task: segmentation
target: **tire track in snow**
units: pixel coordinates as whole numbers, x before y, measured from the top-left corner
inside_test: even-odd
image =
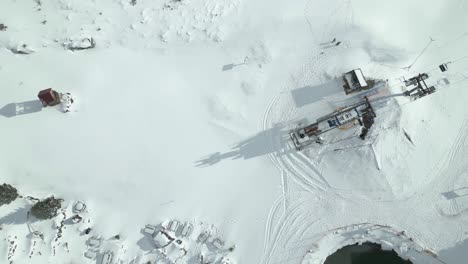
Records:
[[[328,188],[331,188],[330,184],[328,182],[324,176],[322,174],[315,166],[311,161],[310,159],[305,156],[305,154],[301,153],[294,153],[297,155],[295,155],[298,160],[301,160],[301,163],[311,170],[320,178],[321,184]]]
[[[270,152],[269,158],[280,170],[283,169],[291,173],[291,176],[296,183],[304,189],[308,191],[315,190],[322,190],[327,187],[330,187],[328,183],[311,162],[305,165],[302,163],[302,167],[308,167],[312,172],[308,172],[295,166],[293,161],[298,162],[300,157],[296,154],[284,155],[280,159]],[[312,62],[303,66],[300,74],[301,78],[301,82],[310,83],[314,79],[320,79],[320,77],[317,73],[329,57],[321,54],[314,56]],[[285,83],[273,97],[268,105],[264,115],[263,122],[264,130],[269,129],[273,123],[271,115],[273,106],[277,104],[280,95],[291,90],[290,82]],[[291,120],[291,116],[297,112],[296,106],[292,105],[288,110],[287,115],[283,115],[281,120],[277,120],[281,122]],[[337,48],[338,49],[334,49],[328,54],[334,55],[346,50],[343,48]],[[278,146],[278,150],[286,146]],[[317,176],[320,180],[315,179],[314,176]],[[304,155],[302,159],[304,162]]]
[[[267,220],[267,223],[265,227],[264,249],[264,254],[267,250],[267,246],[269,243],[270,238],[272,231],[271,229],[272,227],[273,216],[280,206],[282,202],[282,197],[281,197],[277,199],[274,204],[270,210]]]
[[[282,188],[284,200],[282,200],[286,209],[290,209],[286,204],[286,198],[288,194],[287,181],[287,177],[292,175],[293,180],[302,188],[307,191],[311,191],[315,189],[320,189],[317,185],[311,184],[307,178],[309,177],[293,177],[302,174],[296,170],[296,169],[290,160],[280,159],[277,155],[270,153],[268,155],[273,164],[278,168],[282,176]],[[271,255],[275,250],[277,243],[271,241],[271,240],[278,241],[279,237],[278,237],[283,231],[285,227],[285,223],[286,219],[282,220],[285,215],[282,216],[278,224],[280,226],[274,230],[271,228],[274,213],[278,211],[279,204],[282,199],[278,199],[268,217],[266,230],[264,250],[265,256],[262,263],[269,263],[270,261]],[[282,94],[291,90],[291,81],[289,81],[282,86],[272,98],[268,104],[263,117],[263,129],[266,130],[273,126],[273,120],[272,113],[273,107],[277,104],[279,99]],[[312,75],[316,75],[316,72],[325,61],[324,56],[314,56],[313,63],[303,66],[300,75],[302,75],[302,80],[310,81],[312,79]],[[291,116],[297,112],[294,105],[287,110],[286,114],[282,114],[280,121],[288,120]],[[287,143],[283,146],[281,146],[281,142],[271,142],[271,144],[278,144],[276,149],[296,150]],[[287,215],[291,215],[291,210],[289,210]],[[268,247],[271,250],[268,252]],[[319,76],[313,76],[316,78]]]
[[[272,138],[270,142],[271,146],[278,151],[283,149],[285,153],[279,153],[275,152],[267,154],[269,158],[278,169],[281,175],[281,186],[283,199],[278,199],[270,212],[265,229],[264,254],[261,262],[267,264],[271,262],[271,258],[279,244],[278,242],[283,239],[283,234],[289,230],[288,238],[297,235],[299,231],[291,233],[288,223],[290,223],[294,226],[297,221],[295,220],[300,214],[299,210],[301,206],[296,206],[292,209],[287,203],[287,198],[289,194],[288,182],[289,178],[307,192],[322,190],[331,187],[326,180],[313,163],[307,160],[308,158],[303,153],[296,153],[295,148],[290,145],[289,138],[286,142]],[[330,57],[346,50],[342,47],[337,47],[327,51],[327,55],[320,54],[313,57],[312,62],[304,64],[298,75],[292,77],[277,90],[276,94],[272,97],[265,110],[262,122],[264,131],[272,128],[275,124],[281,124],[293,119],[291,117],[299,112],[294,103],[280,101],[281,95],[288,93],[300,83],[308,84],[313,81],[322,81],[319,71]],[[272,229],[274,215],[278,213],[282,201],[286,212],[280,217],[276,228]],[[275,114],[274,106],[284,105],[286,102],[286,107],[281,107]],[[291,227],[297,229],[298,227]]]
[[[454,159],[459,155],[461,151],[464,147],[468,134],[468,119],[466,120],[465,120],[458,134],[454,144],[448,156],[448,165],[453,162]]]
[[[436,166],[436,173],[435,177],[443,180],[444,188],[447,182],[451,182],[451,177],[441,177],[445,170],[449,169],[454,160],[458,157],[463,150],[465,150],[465,144],[467,143],[468,131],[468,119],[465,119],[454,141],[453,142],[451,147],[444,156],[443,160]],[[442,183],[438,183],[439,186]]]
[[[306,165],[300,158],[300,154],[292,154],[284,159],[284,160],[290,170],[295,172],[295,177],[302,182],[304,182],[310,187],[309,191],[318,190],[322,191],[329,187],[328,182],[323,183],[323,177],[318,171],[312,164]],[[318,176],[318,180],[314,177],[309,177],[309,175],[314,175]]]
[[[267,264],[271,262],[271,258],[274,253],[279,245],[279,241],[281,240],[282,236],[285,232],[289,226],[288,223],[292,219],[296,219],[301,213],[302,206],[304,202],[300,202],[293,207],[288,208],[288,212],[282,216],[277,227],[274,232],[274,237],[272,241],[271,240],[268,246],[269,250],[263,257],[262,263]]]

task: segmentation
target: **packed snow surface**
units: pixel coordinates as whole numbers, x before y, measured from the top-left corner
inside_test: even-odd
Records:
[[[31,1],[3,0],[0,5],[0,120],[2,131],[0,155],[0,182],[14,185],[24,197],[0,208],[0,263],[95,263],[110,258],[112,263],[262,263],[323,263],[326,257],[345,245],[368,242],[378,243],[416,264],[433,263],[463,264],[468,257],[468,109],[468,28],[468,2],[456,0],[414,1],[327,0],[270,1],[260,0],[71,0]],[[365,94],[375,102],[376,120],[366,140],[359,139],[357,126],[336,129],[323,136],[324,143],[314,145],[300,152],[295,150],[288,133],[300,124],[305,125],[359,99],[363,94],[345,95],[341,85],[342,74],[360,68],[365,77],[383,81],[381,87]],[[436,87],[435,93],[414,101],[396,96],[406,89],[403,80],[425,72],[430,76],[425,82]],[[35,201],[51,195],[64,199],[63,208],[54,220],[29,219],[29,211]],[[46,87],[71,96],[66,103],[67,114],[59,107],[43,107],[35,96]],[[438,66],[448,62],[448,72],[441,72]],[[83,218],[76,223],[70,218],[76,213]],[[157,250],[161,243],[167,240],[169,245]]]

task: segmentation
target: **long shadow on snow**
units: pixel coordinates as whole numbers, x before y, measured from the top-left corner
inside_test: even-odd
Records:
[[[443,261],[448,264],[465,264],[468,256],[468,239],[463,240],[465,241],[460,242],[454,246],[454,247],[442,250],[438,253],[438,257]]]
[[[8,118],[15,117],[15,116],[27,114],[39,112],[41,111],[43,107],[40,101],[38,100],[31,100],[33,101],[28,101],[17,103],[11,103],[6,105],[0,109],[0,115],[1,115]]]
[[[24,224],[28,222],[28,212],[30,211],[31,207],[32,206],[24,206],[24,207],[16,209],[16,210],[0,218],[0,224]]]
[[[291,91],[291,94],[297,108],[298,107],[302,107],[306,105],[315,103],[329,96],[339,93],[344,93],[343,90],[342,83],[341,79],[335,78],[323,83],[318,85],[312,86],[307,86],[295,89]]]
[[[285,126],[280,124],[275,124],[271,129],[265,130],[247,139],[242,141],[236,145],[229,151],[223,153],[221,152],[215,152],[195,162],[197,167],[204,167],[211,166],[223,160],[229,159],[233,160],[242,158],[243,159],[249,159],[273,153],[277,155],[282,155],[292,152],[283,148],[283,147],[289,139],[289,135],[285,128]]]

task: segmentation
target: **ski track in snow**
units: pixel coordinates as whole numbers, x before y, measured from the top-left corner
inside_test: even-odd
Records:
[[[308,156],[301,152],[297,152],[288,140],[286,144],[272,140],[276,150],[282,149],[284,153],[270,153],[269,158],[287,180],[292,179],[291,183],[295,183],[302,191],[319,193],[326,190],[333,197],[340,197],[344,199],[354,199],[354,194],[340,193],[333,189]],[[314,56],[313,62],[303,66],[301,72],[291,81],[283,85],[269,103],[263,119],[264,131],[276,124],[286,123],[297,114],[298,110],[292,102],[288,104],[279,106],[282,95],[299,86],[297,83],[305,84],[322,79],[319,72],[326,62],[328,55]],[[270,239],[266,248],[266,256],[262,263],[271,264],[272,257],[280,246],[282,254],[289,250],[285,247],[289,241],[295,245],[289,249],[298,251],[301,246],[307,246],[311,238],[304,238],[306,232],[300,232],[310,228],[311,223],[301,222],[299,218],[300,212],[299,206],[291,207],[285,204],[286,212],[280,219],[276,229],[269,228],[274,234],[268,233]],[[438,175],[442,173],[443,169],[458,161],[457,159],[466,147],[464,148],[468,134],[468,120],[465,120],[450,150],[438,171]],[[440,246],[439,236],[432,231],[425,231],[424,236],[419,229],[405,229],[408,235],[413,241],[424,249],[434,253],[434,246]],[[417,201],[409,202],[408,199],[402,199],[402,205],[407,203],[423,208],[426,206],[424,201]],[[297,189],[287,188],[282,180],[283,197],[287,197]],[[423,210],[421,216],[421,221],[431,222],[432,217]],[[344,50],[334,49],[328,53],[332,56],[336,55]],[[280,113],[275,113],[273,106],[280,108]],[[457,241],[461,240],[461,234],[456,237]],[[426,196],[434,197],[439,194],[432,194]],[[446,178],[444,184],[451,181]],[[462,231],[460,226],[456,226],[458,230]],[[405,228],[413,224],[406,224]],[[455,200],[453,206],[457,206]],[[460,210],[455,207],[454,211]],[[288,260],[283,260],[285,264]]]
[[[268,246],[269,250],[264,256],[264,260],[261,262],[266,264],[271,263],[271,259],[277,247],[282,244],[278,242],[283,238],[282,234],[287,233],[288,228],[292,227],[289,222],[298,218],[298,217],[302,212],[301,208],[302,204],[301,203],[293,207],[288,208],[288,213],[283,215],[279,222],[277,227],[272,231],[273,235],[273,240],[269,242]],[[294,230],[298,226],[293,226]],[[271,233],[270,236],[271,238]]]
[[[270,159],[280,171],[285,170],[287,176],[293,179],[296,184],[306,191],[323,190],[330,187],[330,185],[313,164],[303,153],[297,153],[288,140],[286,145],[281,146],[281,142],[272,142],[277,150],[282,148],[287,154],[280,154],[272,153],[268,155]],[[297,111],[296,107],[292,104],[285,109],[281,109],[280,117],[275,121],[272,116],[272,107],[278,105],[278,101],[283,94],[287,93],[296,86],[289,81],[281,87],[273,97],[268,105],[263,118],[263,130],[271,129],[274,124],[279,124],[288,122]],[[311,59],[312,62],[303,66],[301,71],[298,75],[301,83],[311,83],[313,80],[320,79],[320,75],[318,73],[330,56],[335,56],[346,49],[338,47],[324,54],[318,54]]]
[[[272,224],[275,213],[280,208],[283,201],[284,197],[281,197],[277,199],[274,204],[270,210],[265,227],[264,249],[264,252],[268,251],[267,250],[267,245],[271,244],[269,243],[272,231]]]
[[[271,263],[271,258],[279,244],[278,241],[287,241],[298,234],[305,235],[299,230],[310,227],[302,223],[298,223],[298,219],[301,212],[301,203],[291,208],[286,199],[290,195],[290,191],[286,184],[290,177],[303,191],[310,192],[322,191],[331,187],[323,176],[309,159],[302,153],[296,151],[294,147],[290,144],[288,137],[285,145],[281,140],[277,141],[273,138],[271,144],[278,150],[282,150],[284,153],[271,153],[268,155],[273,164],[279,169],[282,178],[283,201],[286,211],[280,219],[275,229],[271,229],[273,215],[269,214],[267,228],[268,232],[265,241],[265,254],[262,263],[266,264]],[[263,130],[271,129],[276,124],[288,123],[297,110],[294,104],[287,105],[286,109],[281,109],[280,113],[273,113],[273,107],[278,106],[278,102],[282,95],[297,87],[295,82],[298,78],[292,77],[293,84],[290,80],[280,88],[270,101],[264,114],[263,121]],[[320,78],[319,71],[326,62],[328,56],[337,54],[345,50],[341,48],[336,48],[326,54],[328,55],[320,54],[313,57],[312,62],[302,66],[301,72],[298,75],[301,83],[309,83]],[[278,205],[276,202],[271,213],[278,212]]]
[[[468,119],[465,119],[462,124],[450,148],[446,153],[440,163],[436,165],[435,177],[439,180],[434,181],[430,186],[436,186],[439,188],[448,192],[453,191],[454,187],[454,183],[468,169],[468,164],[465,162],[468,157]],[[464,196],[455,198],[448,200],[440,194],[436,194],[439,201],[440,214],[451,217],[459,215],[468,209],[468,200]]]

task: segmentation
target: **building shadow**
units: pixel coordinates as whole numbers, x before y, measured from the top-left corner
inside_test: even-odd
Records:
[[[293,150],[285,150],[283,147],[289,138],[288,132],[283,125],[277,124],[270,129],[262,131],[257,134],[238,143],[228,151],[224,152],[215,152],[199,160],[195,161],[197,167],[204,167],[211,166],[218,163],[223,160],[229,159],[233,160],[238,159],[249,159],[273,153],[280,155],[287,154]]]
[[[445,249],[438,252],[438,258],[446,263],[453,264],[465,264],[468,257],[468,239],[464,239],[466,240],[460,242],[451,248]]]
[[[137,241],[137,245],[141,250],[145,252],[149,252],[155,250],[155,247],[151,240],[151,238],[147,236],[145,236],[143,237]]]
[[[0,115],[1,115],[8,118],[15,117],[15,116],[29,114],[39,112],[41,111],[43,107],[41,102],[38,100],[31,100],[33,101],[28,101],[17,103],[11,103],[4,106],[0,109]]]
[[[291,94],[295,103],[296,107],[300,107],[317,102],[323,99],[328,96],[342,92],[343,92],[343,88],[342,83],[340,79],[335,78],[329,81],[318,85],[312,86],[307,86],[295,89],[291,91]]]

